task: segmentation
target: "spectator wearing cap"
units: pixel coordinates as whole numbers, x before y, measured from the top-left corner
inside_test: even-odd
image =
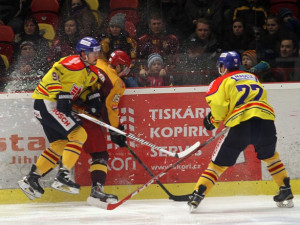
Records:
[[[125,14],[119,13],[113,16],[110,20],[108,26],[108,31],[105,38],[100,42],[101,46],[102,53],[101,58],[107,61],[109,57],[112,52],[116,50],[121,50],[125,52],[130,56],[131,60],[135,60],[136,58],[136,50],[137,44],[135,40],[131,38],[130,37],[128,33],[125,29],[125,24],[126,20],[125,18]]]
[[[139,71],[139,85],[145,87],[166,86],[170,86],[172,77],[168,76],[165,68],[164,63],[162,56],[157,53],[153,53],[148,56],[147,62],[147,66]]]
[[[116,13],[110,20],[108,26],[108,30],[105,38],[100,42],[101,48],[101,54],[100,58],[107,61],[111,53],[117,50],[122,50],[130,56],[131,62],[131,71],[134,71],[135,62],[136,58],[136,54],[137,42],[129,36],[128,32],[125,29],[125,21],[126,23],[125,14],[120,13]],[[122,78],[127,88],[128,87],[137,87],[138,85],[134,78],[132,72],[127,76]]]
[[[17,59],[13,63],[9,69],[9,74],[8,81],[6,85],[4,90],[5,92],[24,91],[33,91],[43,75],[48,69],[48,65],[47,61],[41,61],[37,54],[36,47],[34,43],[30,41],[23,41],[20,45],[20,54]]]
[[[297,35],[300,35],[300,21],[294,17],[290,9],[286,8],[280,8],[279,12],[279,16],[280,16],[283,22],[283,25],[291,32],[292,32]]]
[[[182,52],[180,62],[180,67],[181,75],[174,76],[174,85],[206,85],[216,78],[215,74],[217,74],[215,63],[219,55],[218,52],[220,52],[221,45],[215,37],[213,32],[211,30],[211,24],[210,20],[203,18],[196,20],[196,24],[195,30],[185,42],[182,48]]]
[[[270,68],[270,67],[269,63],[265,61],[261,61],[258,63],[256,52],[255,50],[247,50],[242,53],[242,63],[240,67],[241,70],[249,72],[254,74],[257,75],[261,83],[262,82],[267,81],[263,78],[268,79],[265,77],[269,76]]]

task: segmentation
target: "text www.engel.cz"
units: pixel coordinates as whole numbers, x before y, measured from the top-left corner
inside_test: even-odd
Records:
[[[199,164],[195,164],[189,163],[191,164],[186,164],[180,165],[180,164],[174,167],[173,169],[182,170],[186,170],[190,169],[193,170],[200,169],[201,167],[201,165]],[[151,169],[154,170],[163,170],[167,168],[169,166],[167,165],[162,165],[156,166],[155,165],[151,166]]]

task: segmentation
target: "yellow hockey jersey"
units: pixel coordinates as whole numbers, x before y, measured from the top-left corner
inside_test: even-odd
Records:
[[[99,70],[99,79],[97,83],[97,88],[99,91],[101,96],[102,102],[105,102],[104,106],[101,111],[101,115],[104,121],[115,127],[119,127],[119,110],[118,106],[121,98],[123,96],[125,89],[125,85],[120,77],[118,76],[116,70],[109,66],[109,65],[105,60],[98,59],[96,66]]]
[[[56,95],[61,91],[65,92],[69,92],[73,97],[73,101],[80,97],[81,99],[85,101],[86,95],[91,92],[86,88],[95,84],[98,78],[98,69],[94,66],[90,64],[87,68],[78,55],[74,55],[72,56],[64,57],[54,64],[52,67],[43,78],[34,91],[32,97],[35,99],[43,99],[52,101],[56,101]]]
[[[224,75],[216,79],[210,84],[206,94],[206,100],[211,109],[212,116],[211,120],[215,127],[218,127],[223,120],[225,126],[229,127],[233,127],[244,121],[248,120],[251,118],[256,117],[268,120],[275,120],[275,114],[273,108],[267,103],[267,93],[255,75],[242,71],[235,71]]]

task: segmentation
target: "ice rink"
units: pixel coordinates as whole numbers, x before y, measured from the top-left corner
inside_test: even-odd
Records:
[[[267,196],[245,196],[223,197],[206,197],[199,207],[197,212],[191,214],[188,209],[186,202],[176,202],[169,200],[162,199],[156,200],[129,200],[117,208],[111,211],[89,206],[84,202],[52,203],[39,203],[7,205],[1,205],[0,216],[0,225],[77,225],[81,224],[92,225],[107,225],[124,225],[159,225],[168,224],[172,225],[189,224],[201,224],[219,225],[223,224],[230,225],[234,224],[245,225],[300,225],[300,196],[295,196],[294,202],[295,208],[278,208],[272,200],[272,196]]]

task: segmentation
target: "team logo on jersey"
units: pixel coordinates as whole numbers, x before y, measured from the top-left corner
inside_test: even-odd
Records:
[[[99,80],[103,83],[105,82],[105,76],[100,72],[99,71],[98,76]]]
[[[82,91],[82,86],[78,87],[77,85],[73,84],[72,89],[71,87],[70,93],[73,97],[73,99],[77,99],[79,95]]]

